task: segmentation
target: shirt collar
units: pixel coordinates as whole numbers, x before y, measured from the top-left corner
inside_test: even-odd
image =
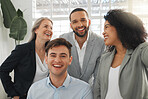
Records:
[[[72,79],[71,78],[68,73],[67,76],[63,84],[63,86],[67,88],[69,85]]]
[[[62,87],[66,87],[66,89],[69,85],[72,79],[71,78],[68,73],[67,76],[62,86],[61,86],[58,88]],[[53,85],[52,84],[50,78],[49,77],[51,76],[49,76],[47,82],[48,87],[49,85],[53,88],[55,89],[56,87]]]

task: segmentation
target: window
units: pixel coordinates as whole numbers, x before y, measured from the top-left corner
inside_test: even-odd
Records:
[[[148,32],[148,12],[147,14],[148,8],[148,0],[33,0],[33,19],[35,20],[40,17],[49,17],[53,22],[53,31],[54,33],[53,38],[57,38],[59,35],[72,31],[70,28],[69,15],[70,13],[74,8],[81,7],[87,10],[89,14],[89,16],[91,20],[91,25],[90,29],[99,35],[102,35],[103,29],[104,20],[103,17],[109,9],[121,8],[131,12],[135,14],[141,18],[142,19],[147,30]]]

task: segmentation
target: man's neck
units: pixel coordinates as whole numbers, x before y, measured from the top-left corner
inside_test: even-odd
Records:
[[[80,49],[81,49],[84,43],[87,39],[88,33],[83,37],[79,37],[76,35],[75,34],[75,38],[79,45]]]
[[[53,85],[57,88],[58,88],[63,85],[64,82],[67,76],[67,73],[63,74],[65,75],[60,76],[50,75],[50,80]]]

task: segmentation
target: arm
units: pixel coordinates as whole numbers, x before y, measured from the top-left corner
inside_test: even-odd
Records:
[[[18,65],[18,63],[21,57],[19,56],[21,56],[20,51],[17,46],[15,49],[16,50],[13,50],[11,54],[2,64],[0,68],[0,75],[1,81],[5,90],[8,95],[9,96],[13,97],[14,96],[18,96],[18,94],[15,89],[14,86],[14,82],[13,84],[12,79],[10,75],[9,75],[11,71],[15,69],[14,68]]]
[[[99,76],[99,72],[100,68],[98,71],[98,73],[96,79],[94,83],[93,90],[93,95],[94,99],[101,99],[101,95],[100,86]]]
[[[27,99],[35,99],[36,93],[35,91],[37,90],[35,85],[33,84],[32,84],[28,91],[27,95]]]
[[[147,61],[148,57],[148,46],[146,47],[142,50],[141,58],[143,63],[144,63],[147,77],[148,79],[148,59]]]
[[[143,48],[141,56],[142,61],[146,67],[148,71],[148,46],[147,46]]]
[[[96,70],[96,77],[95,77],[96,78],[93,85],[93,97],[94,99],[101,99],[101,85],[100,85],[100,78],[102,78],[100,77],[100,71],[101,71],[101,62],[102,62],[102,56],[98,65],[99,65],[98,69]],[[102,55],[103,56],[103,55]]]
[[[89,84],[85,90],[84,89],[84,94],[82,98],[83,99],[93,99],[93,96],[92,91],[90,86]]]
[[[31,96],[32,98],[31,89],[32,88],[30,88],[27,95],[27,99],[32,99]]]
[[[94,72],[94,78],[93,85],[96,79],[97,74],[100,61],[100,58],[101,56],[97,58],[96,64]],[[102,46],[101,55],[103,54],[105,49],[105,45]]]

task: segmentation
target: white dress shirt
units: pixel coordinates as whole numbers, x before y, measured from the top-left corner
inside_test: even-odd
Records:
[[[75,45],[76,46],[79,58],[80,67],[82,68],[83,64],[84,57],[87,44],[89,36],[89,31],[88,33],[87,40],[85,41],[81,49],[80,48],[78,43],[76,39],[75,38],[75,34],[73,32],[73,38]]]

